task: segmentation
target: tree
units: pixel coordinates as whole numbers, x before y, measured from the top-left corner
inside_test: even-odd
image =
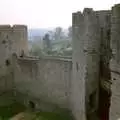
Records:
[[[49,31],[48,32],[51,40],[54,40],[54,31],[51,30]]]
[[[47,48],[50,49],[51,48],[50,41],[50,35],[47,33],[46,33],[43,39],[44,40],[45,48],[46,50]]]
[[[68,29],[68,36],[71,40],[72,38],[72,29],[71,25]]]
[[[55,35],[54,33],[55,40],[60,40],[63,36],[63,31],[61,27],[56,27],[55,30]]]
[[[31,49],[30,54],[34,56],[40,56],[38,57],[43,56],[43,54],[44,54],[39,46],[40,45],[37,45],[33,44]]]
[[[44,52],[45,50],[47,54],[48,53],[49,54],[52,49],[51,43],[50,40],[50,35],[47,33],[46,33],[43,39],[44,41]]]

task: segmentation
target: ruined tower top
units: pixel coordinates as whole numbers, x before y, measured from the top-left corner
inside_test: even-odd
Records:
[[[1,53],[0,51],[0,56],[4,56],[1,58],[6,59],[13,53],[17,53],[15,54],[20,55],[22,50],[26,55],[28,52],[28,42],[27,44],[28,39],[27,30],[27,26],[25,25],[12,25],[14,26],[8,25],[0,25],[0,49]]]

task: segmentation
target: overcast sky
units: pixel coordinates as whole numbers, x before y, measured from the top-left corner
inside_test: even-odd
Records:
[[[72,12],[81,11],[82,11],[84,7],[91,7],[95,10],[110,9],[113,4],[120,3],[120,0],[0,0],[0,24],[25,24],[29,26],[31,28],[47,28],[51,27],[62,26],[63,28],[67,28],[72,22]]]

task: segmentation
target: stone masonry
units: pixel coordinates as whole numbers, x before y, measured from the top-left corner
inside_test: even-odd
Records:
[[[100,36],[98,22],[97,18],[94,11],[91,9],[86,8],[83,13],[77,12],[79,13],[73,13],[73,57],[73,76],[71,88],[72,90],[72,96],[73,114],[74,114],[76,119],[86,120],[88,115],[90,117],[96,110],[96,105],[98,97],[98,91],[99,67],[99,55],[100,45],[99,40],[100,42]],[[91,102],[89,98],[94,92],[94,106],[90,106],[89,103],[90,102]],[[94,85],[94,87],[91,86]],[[89,113],[92,112],[94,112],[93,113]]]
[[[56,111],[56,108],[64,108],[70,110],[74,116],[75,120],[104,120],[118,120],[120,117],[120,67],[120,59],[119,61],[120,53],[119,43],[120,35],[120,4],[119,4],[112,7],[112,10],[96,11],[90,8],[85,8],[83,13],[79,12],[72,14],[72,20],[73,42],[73,54],[72,59],[51,57],[51,58],[43,57],[45,58],[30,57],[28,53],[27,36],[27,27],[23,25],[15,25],[12,27],[9,25],[0,25],[0,57],[1,55],[0,64],[0,94],[3,94],[4,92],[11,91],[14,95],[15,100],[22,102],[27,106],[29,103],[29,101],[33,101],[36,108],[48,111]]]
[[[116,120],[120,119],[120,86],[119,88],[120,84],[120,4],[113,6],[112,9],[111,27],[111,47],[113,51],[113,57],[111,61],[111,68],[112,84],[111,89],[112,93],[111,100],[110,115],[110,120]]]
[[[120,109],[119,105],[120,99],[119,91],[120,91],[118,86],[119,86],[119,52],[120,52],[119,48],[120,30],[119,24],[120,4],[113,6],[111,12],[110,10],[98,11],[94,11],[90,8],[85,8],[83,12],[83,15],[81,12],[73,13],[73,22],[72,26],[73,30],[73,64],[73,78],[71,83],[72,95],[71,99],[72,103],[72,111],[74,115],[77,120],[91,120],[96,119],[95,114],[101,119],[109,120],[116,120],[120,118],[120,112],[119,114]],[[108,98],[104,98],[103,102],[100,94],[99,96],[100,89],[104,89],[104,91],[106,91]],[[95,111],[100,111],[102,105],[103,109],[103,113],[101,111],[100,114],[101,116],[97,115],[98,113]],[[91,106],[91,96],[92,98],[92,102],[95,103]],[[97,105],[101,103],[101,106]],[[107,100],[109,101],[105,101],[105,99]],[[107,111],[104,110],[105,108]]]
[[[1,55],[0,60],[0,84],[1,82],[0,91],[1,89],[0,93],[6,91],[4,90],[12,89],[13,78],[12,65],[11,57],[13,53],[14,53],[19,56],[21,54],[22,50],[23,50],[25,54],[28,54],[27,37],[27,26],[21,25],[13,25],[12,27],[9,25],[0,25],[0,57]]]

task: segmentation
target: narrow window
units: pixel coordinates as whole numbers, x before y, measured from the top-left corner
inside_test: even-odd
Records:
[[[79,67],[77,61],[76,64],[76,69],[78,72]]]
[[[89,97],[89,104],[91,108],[95,108],[95,104],[96,100],[95,102],[96,98],[95,100],[96,96],[96,92],[93,92]]]
[[[35,109],[35,103],[31,101],[29,101],[29,106],[31,109]]]
[[[10,60],[7,59],[5,62],[6,66],[9,66],[10,64]]]

